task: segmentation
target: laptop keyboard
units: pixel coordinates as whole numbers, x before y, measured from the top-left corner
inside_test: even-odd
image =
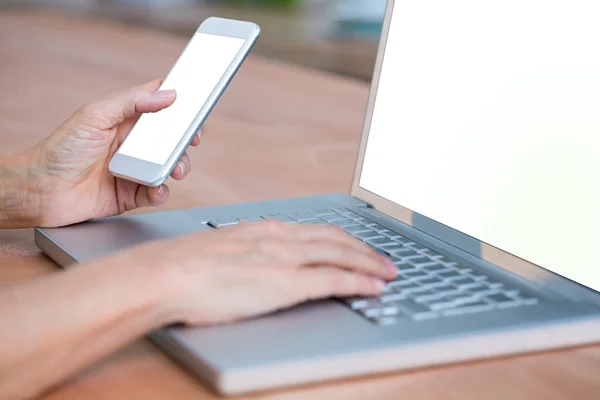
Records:
[[[215,228],[237,224],[242,221],[278,220],[288,223],[313,224],[327,224],[336,226],[365,243],[379,253],[392,259],[398,270],[397,278],[387,284],[379,298],[353,298],[341,299],[350,309],[377,325],[391,325],[407,319],[421,320],[492,311],[498,309],[526,306],[537,304],[539,300],[489,276],[464,265],[460,262],[432,250],[345,208],[335,208],[258,216],[211,220],[207,223]]]

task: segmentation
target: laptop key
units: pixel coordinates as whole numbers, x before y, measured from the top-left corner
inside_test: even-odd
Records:
[[[429,249],[423,246],[416,243],[414,243],[407,245],[407,246],[418,252],[424,251]]]
[[[316,219],[315,215],[311,213],[304,211],[306,212],[300,212],[286,213],[289,217],[299,222],[301,222],[307,220],[311,220]]]
[[[407,315],[416,320],[418,320],[437,317],[437,314],[433,312],[425,306],[421,304],[417,303],[410,299],[405,299],[403,300],[398,300],[397,302],[393,303],[402,309],[401,310],[405,311]]]
[[[484,275],[480,275],[472,274],[469,276],[474,279],[474,280],[478,282],[482,282],[488,280],[488,277]]]
[[[394,253],[397,257],[400,257],[404,259],[407,259],[411,257],[418,257],[421,255],[413,250],[403,247],[403,248]]]
[[[537,298],[529,297],[523,297],[525,298],[520,298],[522,304],[527,305],[535,305],[539,303],[539,301]]]
[[[303,220],[299,222],[300,224],[317,225],[328,225],[326,222],[320,219],[314,218],[316,219],[309,219]]]
[[[346,220],[348,219],[336,213],[331,213],[333,214],[319,215],[319,218],[329,223],[331,223],[335,221]]]
[[[397,234],[394,233],[394,232],[388,229],[384,229],[384,230],[378,232],[381,234],[385,236],[390,238]]]
[[[394,305],[389,305],[391,306],[386,306],[382,308],[381,309],[381,315],[384,316],[394,316],[399,314],[400,312],[398,308]]]
[[[436,263],[427,257],[420,256],[418,257],[412,257],[407,260],[412,264],[416,265],[416,266],[434,263]],[[405,258],[407,257],[402,257]]]
[[[396,236],[398,237],[394,237],[394,240],[403,245],[413,244],[415,242],[413,242],[409,239],[400,235]]]
[[[377,233],[378,232],[370,231],[366,231],[362,232],[358,232],[351,234],[355,237],[359,239],[364,241],[369,239],[373,239],[382,236]]]
[[[457,262],[451,259],[446,256],[442,255],[442,257],[438,257],[437,260],[446,265],[456,265],[457,263]]]
[[[456,287],[446,284],[442,285],[436,285],[434,288],[435,291],[441,294],[455,294],[459,292]]]
[[[436,275],[442,278],[447,279],[457,279],[462,277],[462,275],[457,272],[456,271],[447,269],[448,270],[443,271],[435,272]]]
[[[356,310],[368,308],[375,308],[381,305],[377,300],[368,298],[353,297],[344,299],[343,300],[351,309]]]
[[[486,285],[479,283],[473,283],[475,284],[470,284],[464,285],[458,288],[462,290],[467,290],[468,292],[473,294],[476,295],[482,295],[482,293],[489,293],[491,289]]]
[[[335,209],[335,211],[347,218],[354,220],[360,218],[362,218],[362,216],[351,211],[346,209],[342,210],[343,209]]]
[[[461,284],[457,285],[460,290],[471,290],[472,288],[476,288],[475,289],[483,287],[484,285],[474,280],[473,281],[473,282]],[[453,284],[456,284],[456,281],[454,281]],[[472,279],[471,277],[468,278]]]
[[[481,301],[475,301],[475,302],[463,304],[457,307],[444,310],[441,311],[442,315],[447,316],[466,314],[479,312],[490,311],[494,309],[494,307],[492,304]]]
[[[422,305],[431,311],[439,311],[456,307],[456,303],[452,300],[439,299],[435,299],[435,300],[426,301],[421,303]]]
[[[430,275],[423,271],[417,269],[413,270],[399,272],[400,276],[402,276],[408,278],[413,278],[426,277],[430,276]]]
[[[404,247],[396,243],[391,243],[393,244],[389,244],[378,246],[387,253],[391,255],[395,255],[396,253],[404,251]]]
[[[398,263],[394,262],[394,264],[399,272],[414,271],[418,271],[418,269],[413,265],[406,262],[400,262]]]
[[[375,223],[369,223],[371,224],[366,224],[366,227],[377,232],[381,232],[387,230],[387,228]]]
[[[318,217],[325,215],[337,214],[331,209],[319,209],[317,210],[309,210],[310,213]]]
[[[381,236],[377,238],[369,239],[365,240],[368,244],[379,247],[384,247],[388,245],[392,245],[392,247],[395,243],[390,240],[390,239],[386,237]]]
[[[395,292],[400,294],[407,295],[407,296],[415,293],[424,292],[428,290],[427,288],[417,284],[410,284],[412,285],[396,286],[394,288]]]
[[[510,307],[515,306],[520,304],[520,300],[507,296],[506,295],[502,293],[497,293],[499,294],[494,294],[486,296],[485,298],[490,300],[494,302],[498,307]]]
[[[236,218],[223,218],[219,219],[213,219],[208,221],[208,225],[209,225],[215,228],[219,228],[227,226],[235,225],[239,224],[239,220]]]
[[[426,251],[421,251],[421,254],[426,255],[426,256],[431,258],[434,259],[443,257],[442,255],[432,250],[428,249],[424,250]]]
[[[353,221],[346,218],[344,219],[340,219],[333,221],[332,221],[328,223],[334,226],[341,227],[349,225],[353,225],[355,224]]]
[[[464,285],[467,285],[476,283],[473,279],[467,276],[460,276],[456,279],[454,279],[450,282],[454,285],[458,287],[460,287]]]
[[[456,264],[451,266],[451,268],[462,274],[469,274],[473,272],[474,271],[470,268],[461,264],[456,263]]]
[[[355,224],[351,225],[348,225],[341,227],[343,230],[352,235],[353,234],[359,232],[366,232],[371,231],[361,225]]]
[[[400,237],[402,236],[390,230],[385,230],[380,232],[383,235],[392,239],[395,239]]]
[[[359,309],[358,311],[366,317],[369,318],[374,318],[378,317],[382,315],[382,309],[380,308],[368,308],[364,309]]]
[[[436,263],[435,263],[433,264],[432,264],[420,266],[420,270],[421,269],[428,272],[433,273],[445,271],[447,270],[446,267]]]
[[[504,287],[504,284],[500,282],[489,282],[489,281],[485,283],[491,289],[496,289],[498,290]]]
[[[288,223],[296,223],[297,221],[284,214],[270,214],[262,217],[266,220],[279,221],[280,221]]]
[[[443,280],[437,277],[433,276],[429,276],[422,279],[418,278],[418,281],[421,285],[426,286],[440,285],[445,284]]]
[[[508,288],[504,288],[502,291],[503,294],[510,297],[515,297],[519,296],[520,292],[518,291],[520,290]]]

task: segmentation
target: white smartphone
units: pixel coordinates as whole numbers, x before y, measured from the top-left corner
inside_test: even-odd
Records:
[[[142,114],[109,163],[109,171],[115,176],[152,187],[159,186],[168,178],[172,171],[252,48],[260,34],[259,25],[249,22],[212,17],[203,21],[162,83],[160,90],[175,89],[177,93],[176,101],[169,107],[156,113]]]

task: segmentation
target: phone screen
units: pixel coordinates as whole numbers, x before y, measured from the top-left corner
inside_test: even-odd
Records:
[[[143,114],[131,131],[118,151],[120,154],[161,165],[165,164],[200,110],[213,91],[223,75],[244,44],[244,39],[221,36],[196,32],[161,86],[161,90],[176,89],[177,97],[174,103],[169,107],[156,113]]]

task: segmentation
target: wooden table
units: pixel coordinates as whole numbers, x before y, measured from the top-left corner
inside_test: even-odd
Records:
[[[251,57],[245,65],[210,118],[209,133],[200,148],[192,150],[194,169],[185,182],[171,182],[172,198],[162,209],[205,206],[264,199],[345,191],[349,188],[368,89],[364,84]],[[71,20],[55,15],[29,13],[1,12],[0,17],[0,140],[2,152],[17,150],[37,142],[81,105],[112,91],[165,74],[185,44],[183,40],[151,32],[85,20]],[[453,366],[292,389],[243,397],[250,399],[550,399],[596,399],[600,397],[600,346]],[[209,399],[216,398],[196,378],[177,366],[146,340],[140,340],[80,373],[45,397],[54,400]],[[56,267],[34,247],[31,230],[0,232],[0,283],[8,283],[56,272]]]

